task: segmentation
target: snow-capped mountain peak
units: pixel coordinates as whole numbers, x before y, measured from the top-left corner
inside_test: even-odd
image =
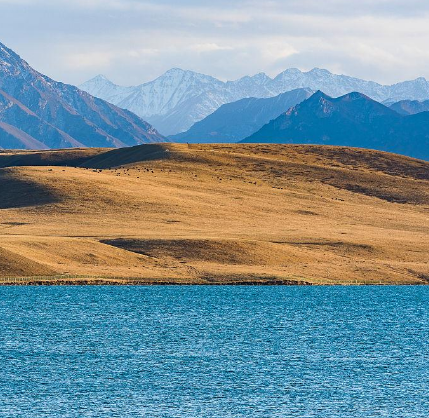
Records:
[[[106,82],[112,84],[113,84],[107,77],[101,74],[98,75],[89,81],[95,83],[97,82],[102,83]]]
[[[316,67],[314,68],[308,72],[308,74],[320,76],[331,76],[332,74],[331,72],[325,69],[321,69],[321,68]]]
[[[300,88],[308,88],[314,91],[320,90],[332,97],[338,97],[354,91],[360,92],[375,100],[383,102],[388,100],[393,103],[402,100],[429,100],[429,83],[423,78],[387,86],[377,83],[343,75],[334,74],[325,69],[317,68],[304,72],[296,68],[287,69],[274,78],[262,73],[251,76],[246,76],[234,81],[223,82],[213,77],[188,70],[173,68],[154,80],[135,87],[123,87],[115,85],[108,80],[98,77],[83,84],[81,88],[93,95],[102,98],[119,106],[130,110],[152,123],[162,134],[171,135],[188,130],[193,124],[201,120],[215,111],[224,104],[251,97],[262,98],[273,97],[285,92]]]

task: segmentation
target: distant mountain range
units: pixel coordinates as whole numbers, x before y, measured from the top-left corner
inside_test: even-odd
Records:
[[[187,132],[168,137],[171,141],[176,142],[219,143],[238,142],[257,131],[270,121],[277,117],[288,109],[305,100],[311,96],[314,92],[309,89],[296,89],[271,98],[252,98],[242,99],[236,102],[223,105],[213,113],[195,124]]]
[[[234,102],[244,98],[269,98],[298,88],[308,88],[314,91],[320,90],[333,97],[337,97],[354,91],[358,91],[380,102],[388,101],[392,103],[402,100],[429,100],[429,82],[423,78],[387,86],[376,83],[342,75],[337,75],[325,70],[316,68],[308,72],[303,72],[297,69],[288,69],[272,79],[263,72],[252,77],[247,76],[235,81],[224,82],[209,76],[179,69],[170,70],[155,80],[135,87],[122,87],[114,84],[102,76],[98,76],[79,87],[94,96],[99,97],[120,107],[128,109],[148,121],[164,135],[173,135],[187,131],[197,122],[211,114],[224,104]]]
[[[424,101],[410,100],[404,100],[390,105],[390,108],[403,115],[411,115],[427,111],[429,111],[429,100]]]
[[[429,111],[409,116],[402,115],[360,93],[351,93],[338,98],[332,98],[319,91],[305,101],[290,109],[249,137],[242,141],[246,143],[277,143],[338,145],[365,148],[391,152],[429,160]]]
[[[174,68],[153,82],[137,87],[120,88],[100,76],[83,86],[97,95],[139,112],[143,110],[151,121],[159,125],[163,132],[178,132],[188,125],[189,131],[170,136],[170,140],[182,142],[247,142],[323,144],[360,147],[392,152],[429,160],[429,99],[429,86],[425,79],[388,86],[332,74],[325,70],[316,69],[306,73],[296,70],[288,70],[273,79],[263,74],[225,83],[208,76]],[[0,149],[38,149],[84,147],[123,147],[168,140],[147,122],[135,114],[72,86],[57,82],[38,72],[11,50],[0,43]],[[312,90],[316,85],[335,95],[353,88],[361,92],[349,92],[336,99],[320,91],[314,94]],[[389,105],[384,105],[365,94],[366,91]]]
[[[14,52],[0,43],[0,149],[37,149],[83,147],[121,147],[163,141],[164,137],[157,132],[151,125],[129,111],[121,109],[101,99],[93,97],[75,87],[57,82],[39,73],[32,68]]]

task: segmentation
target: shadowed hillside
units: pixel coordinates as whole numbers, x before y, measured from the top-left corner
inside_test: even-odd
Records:
[[[213,145],[155,144],[115,150],[85,149],[74,150],[0,153],[0,181],[0,249],[2,256],[0,277],[47,276],[32,281],[40,282],[55,276],[57,282],[182,283],[315,283],[426,283],[429,279],[429,163],[392,154],[353,148],[289,145],[255,145],[251,144]]]
[[[367,148],[395,153],[425,160],[429,160],[429,112],[407,115],[400,114],[390,108],[379,103],[360,93],[351,93],[338,98],[332,98],[319,91],[309,98],[281,115],[241,142],[248,143],[317,144]]]
[[[266,124],[302,101],[309,98],[313,93],[310,89],[296,89],[298,90],[289,91],[272,98],[247,98],[221,106],[218,110],[208,116],[191,127],[188,131],[169,137],[172,142],[191,143],[232,143],[239,142],[260,129]]]

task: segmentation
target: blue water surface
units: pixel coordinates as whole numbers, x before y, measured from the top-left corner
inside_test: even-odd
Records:
[[[171,287],[0,287],[0,417],[21,417],[148,417],[221,418],[234,417],[367,418],[378,417],[401,418],[429,418],[429,287]]]

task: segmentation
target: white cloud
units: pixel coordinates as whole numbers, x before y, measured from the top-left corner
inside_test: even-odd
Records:
[[[189,45],[188,49],[192,51],[203,53],[206,52],[220,51],[224,51],[233,50],[233,48],[229,46],[221,46],[213,42],[211,43],[205,43],[195,44]]]
[[[57,79],[77,84],[98,73],[104,73],[114,81],[124,84],[137,84],[155,77],[171,67],[184,67],[227,79],[264,71],[273,75],[291,66],[303,68],[324,67],[334,71],[384,82],[392,82],[420,76],[429,77],[429,54],[427,49],[429,4],[427,0],[234,0],[105,0],[0,0],[0,13],[2,20],[0,39],[19,53],[38,69]]]
[[[114,56],[112,53],[106,52],[89,52],[87,53],[73,53],[65,56],[64,61],[65,65],[77,70],[84,69],[89,69],[93,70],[101,67],[105,68],[110,64]]]

